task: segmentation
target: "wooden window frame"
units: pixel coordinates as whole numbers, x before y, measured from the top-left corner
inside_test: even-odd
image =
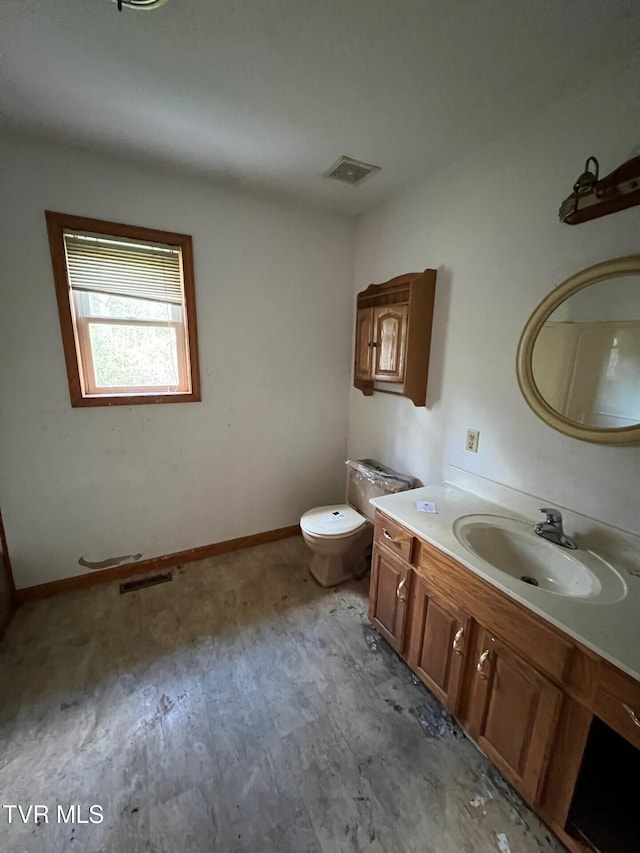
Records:
[[[188,235],[49,211],[45,211],[56,294],[71,404],[73,408],[121,405],[127,406],[160,403],[197,402],[201,400],[193,262],[192,237]],[[83,350],[87,349],[88,318],[77,318],[71,303],[72,296],[68,276],[64,240],[64,230],[75,230],[154,243],[162,243],[179,248],[181,252],[184,299],[184,323],[171,323],[177,330],[178,358],[191,380],[191,391],[182,389],[166,392],[149,391],[138,387],[126,392],[119,389],[90,390],[92,369],[90,357],[85,363],[89,365],[88,383],[81,368]],[[155,321],[126,320],[127,325],[168,325]],[[114,324],[121,322],[114,318]],[[186,325],[186,339],[183,332]]]

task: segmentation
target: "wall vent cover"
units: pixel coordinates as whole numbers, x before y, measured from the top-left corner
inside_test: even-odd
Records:
[[[172,581],[172,576],[171,572],[167,572],[145,577],[120,584],[120,594],[131,592],[146,588],[154,585]]]
[[[341,156],[330,168],[323,176],[333,178],[356,187],[372,174],[380,171],[381,167],[356,160],[346,156]]]

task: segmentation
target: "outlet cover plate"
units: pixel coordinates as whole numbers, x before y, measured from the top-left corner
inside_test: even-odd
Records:
[[[479,437],[479,431],[470,429],[466,431],[467,433],[466,445],[465,446],[466,450],[472,452],[477,453],[478,449]]]

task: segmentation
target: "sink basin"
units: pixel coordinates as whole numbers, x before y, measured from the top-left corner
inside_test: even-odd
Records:
[[[508,575],[545,592],[593,603],[608,604],[621,600],[625,595],[627,590],[625,582],[615,569],[594,553],[583,549],[569,550],[545,540],[534,533],[533,524],[504,516],[475,514],[460,517],[454,522],[453,531],[458,541],[470,552]]]

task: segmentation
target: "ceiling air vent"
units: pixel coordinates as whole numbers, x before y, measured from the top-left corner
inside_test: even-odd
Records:
[[[356,187],[372,174],[380,171],[381,167],[356,160],[346,156],[342,156],[336,161],[328,171],[324,173],[325,177],[333,178]]]

